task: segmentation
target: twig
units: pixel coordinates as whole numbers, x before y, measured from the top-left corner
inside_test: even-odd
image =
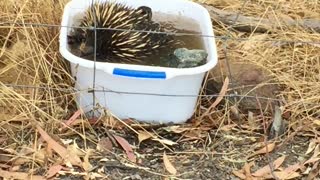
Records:
[[[267,137],[267,130],[266,121],[264,117],[261,104],[258,98],[257,97],[257,101],[260,111],[263,121],[264,129],[264,142],[266,146],[266,153],[268,160],[268,164],[270,168],[271,174],[274,178],[274,179],[278,180],[279,179],[274,173],[274,167],[272,162],[271,161],[271,160],[268,148]]]
[[[206,4],[202,4],[209,12],[211,17],[215,22],[219,22],[219,21],[225,24],[233,26],[236,29],[240,31],[247,32],[253,32],[253,30],[260,33],[264,33],[273,28],[280,29],[280,25],[275,21],[272,19],[264,19],[253,17],[251,17],[240,15],[238,13],[221,10],[214,7]],[[295,20],[281,19],[283,24],[281,25],[292,26],[297,26],[297,25],[307,29],[311,29],[315,31],[320,33],[320,20],[316,19],[309,19]],[[233,24],[236,18],[237,21],[236,26]]]

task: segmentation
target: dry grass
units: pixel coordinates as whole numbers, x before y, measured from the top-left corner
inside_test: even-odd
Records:
[[[39,125],[50,134],[55,134],[56,139],[70,139],[72,135],[76,135],[82,140],[81,147],[85,152],[91,143],[95,146],[101,136],[98,131],[83,121],[73,130],[69,129],[63,133],[57,130],[61,127],[61,121],[69,118],[76,111],[73,92],[59,91],[54,88],[72,88],[73,80],[69,73],[68,65],[62,58],[58,51],[58,40],[59,28],[49,27],[33,27],[25,26],[19,27],[11,25],[0,25],[0,34],[0,150],[1,154],[10,154],[9,159],[11,163],[24,147],[29,147],[37,152],[41,150],[35,146],[41,144],[35,125]],[[279,29],[270,29],[270,34],[244,33],[229,29],[222,24],[214,28],[216,35],[227,35],[232,38],[226,41],[228,60],[236,62],[249,62],[264,68],[272,74],[283,90],[277,97],[284,102],[285,112],[290,114],[287,119],[291,128],[289,133],[299,129],[299,134],[303,134],[311,131],[313,136],[317,128],[313,123],[320,118],[320,35],[299,27],[283,27]],[[219,8],[234,11],[242,10],[241,14],[264,18],[270,18],[281,23],[281,19],[286,18],[299,19],[320,17],[319,10],[320,4],[317,0],[299,1],[267,1],[263,0],[247,1],[246,6],[241,10],[244,1],[218,0],[206,0],[205,2]],[[63,8],[66,1],[62,0],[43,1],[33,0],[26,1],[20,0],[0,2],[0,22],[10,22],[46,24],[60,24]],[[214,136],[209,137],[206,133],[199,130],[194,132],[206,141],[217,138],[220,131],[227,131],[222,128],[237,124],[230,118],[230,108],[227,100],[224,108],[213,113],[210,118],[200,119],[194,121],[203,121],[203,127],[209,127],[215,130]],[[250,149],[262,145],[253,143],[237,155],[235,147],[229,151],[232,155],[226,150],[224,155],[225,161],[235,163],[229,158],[242,159],[251,153]],[[31,172],[27,169],[40,169],[44,164],[48,167],[57,160],[51,159],[44,163],[44,159],[33,154],[33,158],[23,161],[28,163],[26,172]],[[102,129],[113,127],[113,117],[104,117],[102,121]],[[217,39],[220,61],[224,61],[225,55],[222,41]],[[259,138],[255,133],[237,136],[244,133],[237,129],[234,137],[245,139],[250,137]],[[216,148],[208,143],[204,143],[203,147],[194,150],[190,144],[190,149],[195,151],[202,152],[209,148]],[[263,121],[272,117],[256,116],[259,123],[257,129],[263,130]],[[24,85],[43,88],[12,87],[8,84],[17,85]],[[196,114],[199,118],[204,111],[202,106]],[[144,125],[135,123],[131,127],[139,129]],[[317,43],[293,43],[294,41],[315,42]],[[219,137],[225,140],[229,137],[224,134]],[[121,155],[114,153],[117,159],[122,159]],[[148,172],[154,175],[162,175],[154,172]],[[124,133],[120,129],[117,133]],[[238,40],[243,38],[251,40]],[[244,125],[249,124],[245,120]],[[150,126],[146,125],[146,129]]]
[[[69,93],[48,89],[31,88],[41,86],[49,88],[58,88],[71,87],[72,81],[67,70],[65,63],[58,52],[58,36],[59,28],[33,27],[18,27],[6,25],[0,27],[0,42],[1,50],[0,55],[1,59],[0,63],[1,95],[0,101],[1,113],[1,124],[2,134],[8,137],[15,138],[17,133],[26,131],[34,120],[51,129],[55,129],[60,120],[66,117],[72,110],[72,105],[73,96]],[[53,5],[53,2],[44,2],[40,3],[31,1],[11,2],[7,1],[1,4],[0,22],[25,22],[40,23],[59,24],[63,6]],[[29,88],[8,86],[9,84],[30,86]],[[11,125],[18,123],[14,129],[10,128]]]
[[[282,26],[281,29],[270,29],[270,34],[246,33],[233,32],[229,33],[223,30],[217,32],[221,35],[228,35],[235,39],[227,41],[228,47],[228,54],[230,61],[239,62],[249,62],[265,68],[267,71],[271,72],[279,83],[284,89],[278,97],[286,102],[284,105],[287,111],[291,111],[292,115],[290,119],[294,122],[298,120],[305,122],[307,119],[312,120],[319,118],[320,112],[319,106],[320,102],[319,90],[320,80],[320,59],[319,55],[320,49],[320,34],[300,27],[288,27]],[[217,7],[236,12],[242,12],[240,14],[263,18],[273,19],[281,24],[282,19],[290,18],[295,20],[313,18],[319,17],[319,12],[316,10],[320,8],[319,2],[315,1],[302,2],[292,1],[283,1],[279,2],[269,1],[232,1],[223,0],[219,1],[206,1],[206,3],[210,3]],[[249,38],[251,40],[239,41],[236,39],[245,39]],[[313,43],[302,43],[304,42],[315,42]]]

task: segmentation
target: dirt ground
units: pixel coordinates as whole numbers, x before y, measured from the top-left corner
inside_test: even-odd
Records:
[[[212,129],[203,131],[199,134],[192,130],[184,133],[167,133],[171,130],[177,131],[176,126],[168,126],[164,127],[157,127],[152,130],[161,137],[171,141],[177,142],[177,144],[170,146],[165,146],[159,142],[149,139],[140,143],[137,135],[127,130],[108,131],[104,128],[93,128],[100,135],[94,139],[100,139],[100,149],[96,143],[88,142],[84,142],[82,138],[76,135],[60,135],[60,139],[69,140],[70,145],[74,140],[79,149],[93,149],[89,156],[90,171],[91,178],[104,179],[240,179],[234,171],[241,170],[248,162],[255,162],[250,170],[252,173],[262,168],[282,156],[286,157],[281,166],[283,168],[291,167],[299,162],[301,163],[311,158],[311,154],[305,154],[308,149],[310,137],[298,135],[284,141],[283,137],[274,142],[276,146],[272,149],[270,153],[255,154],[256,151],[264,147],[264,135],[258,132],[246,132],[235,127],[226,127],[219,131]],[[47,175],[50,164],[50,160],[34,164],[34,162],[25,160],[22,155],[20,158],[15,159],[14,164],[20,164],[13,167],[19,167],[20,171],[30,172],[30,167],[35,169],[34,175],[39,175],[43,176]],[[128,143],[134,146],[134,152],[138,163],[132,163],[127,160],[126,154],[121,147],[114,145],[109,145],[113,143],[109,138],[111,133],[122,137],[128,141]],[[56,175],[59,179],[84,179],[86,176],[82,168],[74,167],[74,168],[62,170]],[[177,171],[175,176],[170,175],[165,167],[163,157],[164,157],[164,151]],[[301,179],[308,176],[307,172],[294,179]],[[109,150],[101,151],[101,146]],[[18,154],[23,154],[22,148]],[[90,132],[86,135],[90,138]],[[308,165],[304,167],[307,169]]]
[[[163,177],[156,174],[168,174],[163,166],[163,151],[165,151],[172,157],[171,160],[178,171],[179,179],[240,179],[232,173],[236,169],[241,169],[248,160],[246,157],[252,153],[252,146],[255,142],[254,138],[259,138],[259,136],[255,137],[242,137],[237,133],[222,133],[216,134],[216,131],[209,131],[207,138],[212,138],[212,142],[206,142],[205,139],[179,143],[178,145],[171,147],[172,153],[171,153],[158,143],[151,142],[147,142],[137,150],[137,153],[143,154],[141,166],[148,168],[148,170],[142,170],[136,167],[129,168],[118,162],[114,162],[109,164],[102,163],[99,167],[103,167],[109,174],[111,179],[163,179]],[[309,157],[302,154],[307,151],[308,144],[305,143],[310,139],[304,137],[296,137],[290,142],[285,144],[280,148],[269,154],[269,157],[264,155],[253,157],[255,159],[256,165],[252,170],[253,171],[257,170],[283,155],[287,155],[287,159],[282,165],[283,167],[287,167]],[[177,139],[181,137],[173,137],[169,139]],[[114,159],[111,155],[110,159]],[[229,139],[224,137],[229,137]]]

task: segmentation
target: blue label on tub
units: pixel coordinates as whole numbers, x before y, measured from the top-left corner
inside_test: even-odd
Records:
[[[130,77],[143,78],[160,79],[164,79],[166,78],[166,74],[167,73],[163,72],[147,71],[133,70],[117,68],[114,68],[113,73],[115,75],[125,76]]]

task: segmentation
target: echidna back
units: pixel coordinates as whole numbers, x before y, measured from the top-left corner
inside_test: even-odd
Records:
[[[152,12],[145,11],[152,9],[145,7],[135,9],[119,3],[109,2],[105,2],[103,3],[96,3],[88,8],[81,22],[81,26],[90,27],[94,27],[95,23],[97,28],[97,39],[95,39],[95,33],[93,29],[84,29],[79,33],[83,40],[80,50],[83,55],[92,54],[94,45],[96,40],[96,50],[98,56],[103,57],[107,62],[134,61],[142,61],[147,57],[158,52],[169,43],[172,42],[173,38],[165,34],[156,34],[145,31],[154,31],[158,32],[162,30],[160,25],[150,20]],[[105,29],[98,29],[100,28],[107,28]]]

